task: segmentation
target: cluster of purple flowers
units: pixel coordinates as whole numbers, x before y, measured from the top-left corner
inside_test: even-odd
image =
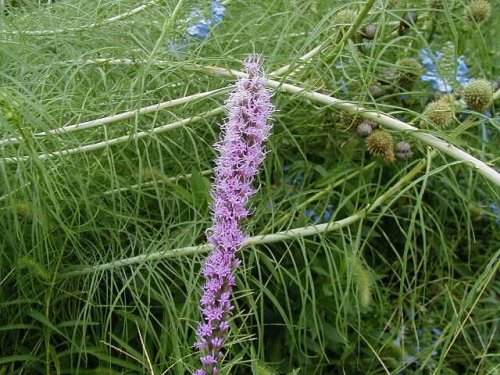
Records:
[[[252,184],[266,155],[264,144],[268,137],[271,129],[269,119],[274,109],[271,103],[271,93],[265,88],[265,80],[260,63],[255,56],[246,61],[246,70],[248,77],[237,81],[236,88],[227,101],[228,119],[221,127],[221,141],[214,146],[219,153],[216,163],[214,187],[212,193],[212,213],[213,225],[207,232],[208,239],[213,247],[213,251],[206,260],[202,273],[206,281],[203,288],[204,293],[200,302],[203,319],[197,330],[198,340],[195,346],[201,353],[202,368],[196,371],[195,375],[216,375],[220,373],[220,365],[223,355],[221,350],[227,338],[229,327],[228,321],[233,309],[232,294],[236,281],[234,270],[241,264],[235,255],[244,242],[244,234],[240,224],[249,214],[246,205],[249,199],[256,192]]]

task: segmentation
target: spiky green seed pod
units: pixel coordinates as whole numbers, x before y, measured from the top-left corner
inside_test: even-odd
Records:
[[[487,20],[491,15],[491,5],[488,1],[484,0],[473,0],[470,4],[465,11],[465,15],[469,22],[477,22],[479,23]]]
[[[362,32],[362,35],[365,39],[372,40],[375,38],[377,31],[378,27],[377,24],[369,24],[365,26]]]
[[[451,102],[446,98],[441,98],[440,100],[429,103],[426,108],[424,113],[424,117],[421,121],[421,126],[425,127],[429,121],[439,127],[443,129],[447,127],[452,123],[453,119],[453,108]]]
[[[350,112],[345,112],[345,111],[341,113],[339,122],[338,123],[338,127],[343,130],[351,130],[355,131],[356,130],[358,125],[362,123],[364,120],[363,118],[357,115],[349,113]]]
[[[370,271],[363,263],[361,259],[355,258],[352,259],[353,263],[354,277],[355,282],[358,292],[359,302],[359,306],[363,309],[367,309],[370,305],[372,301],[374,281]]]
[[[401,59],[397,62],[399,74],[398,81],[400,85],[404,87],[410,85],[418,79],[422,73],[423,69],[419,61],[413,58],[406,57]]]
[[[406,160],[412,157],[413,154],[410,143],[409,143],[405,141],[402,141],[396,144],[396,157],[401,160]]]
[[[368,136],[373,132],[373,128],[372,127],[369,123],[365,122],[363,122],[357,126],[357,133],[360,137],[364,138]]]
[[[493,98],[493,91],[491,83],[489,81],[482,79],[475,80],[464,89],[464,100],[468,107],[472,110],[482,113],[492,104]]]
[[[392,162],[395,158],[393,148],[393,138],[390,134],[386,132],[381,130],[377,130],[370,135],[366,140],[368,149],[371,154],[375,156],[380,156],[384,161],[388,162]]]

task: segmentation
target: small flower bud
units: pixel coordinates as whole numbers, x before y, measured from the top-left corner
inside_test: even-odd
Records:
[[[375,156],[379,156],[386,162],[392,162],[395,158],[393,148],[393,137],[388,133],[384,131],[379,130],[372,133],[366,140],[368,149],[371,154]]]
[[[373,128],[372,127],[368,122],[365,121],[363,122],[357,126],[357,133],[360,137],[364,138],[368,136],[373,132]]]
[[[371,94],[374,98],[378,98],[382,96],[384,93],[383,89],[378,85],[374,84],[375,85],[371,85],[369,89]]]
[[[492,104],[493,98],[493,92],[491,83],[489,81],[482,79],[475,80],[464,89],[464,100],[469,108],[472,110],[482,113]]]
[[[396,144],[396,155],[398,159],[402,160],[406,160],[412,157],[413,154],[410,143],[409,143],[405,141],[402,141]]]
[[[422,73],[423,69],[420,62],[413,58],[406,57],[401,59],[397,63],[399,72],[399,76],[398,81],[400,85],[404,87],[410,85],[418,79]]]
[[[362,35],[365,39],[372,40],[374,39],[377,32],[378,27],[377,24],[369,24],[365,26],[362,32]]]
[[[453,119],[453,111],[452,102],[450,102],[450,96],[445,94],[442,98],[436,101],[429,103],[426,108],[424,113],[424,117],[421,121],[421,126],[425,127],[429,121],[434,124],[443,129],[447,127],[452,123]]]
[[[465,15],[469,22],[475,22],[479,23],[487,20],[491,15],[491,5],[488,1],[484,0],[473,0],[470,4],[465,11]]]

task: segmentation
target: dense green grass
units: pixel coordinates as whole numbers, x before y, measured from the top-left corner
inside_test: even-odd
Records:
[[[427,1],[386,1],[348,2],[324,0],[226,1],[225,19],[206,41],[192,41],[180,56],[170,52],[168,43],[186,38],[187,17],[196,4],[209,11],[209,1],[66,0],[50,4],[34,1],[4,2],[0,25],[0,374],[185,374],[197,367],[194,330],[200,318],[198,303],[202,282],[199,271],[207,250],[204,231],[210,225],[209,192],[219,126],[225,115],[220,109],[233,79],[204,69],[210,65],[241,70],[241,61],[250,53],[259,52],[269,73],[291,63],[291,69],[276,79],[359,104],[416,125],[435,92],[421,80],[409,87],[387,84],[383,96],[374,99],[368,87],[398,68],[396,62],[403,57],[417,58],[422,47],[440,50],[450,41],[471,67],[470,76],[492,80],[499,78],[499,28],[494,19],[473,25],[464,18],[465,0],[428,2],[445,6],[432,12]],[[385,128],[398,140],[411,141],[414,155],[410,160],[386,163],[369,155],[364,141],[345,128],[345,111],[304,97],[276,90],[274,130],[260,180],[260,191],[252,202],[253,215],[245,225],[249,237],[300,228],[285,240],[271,241],[260,238],[242,250],[230,340],[223,374],[497,374],[500,369],[497,332],[500,284],[495,278],[500,258],[499,215],[489,205],[500,203],[498,186],[465,162],[432,150],[409,133]],[[499,124],[493,104],[492,119],[458,106],[453,126],[445,130],[434,127],[424,129],[498,169]],[[209,96],[115,122],[89,128],[40,133],[207,91],[219,90]],[[347,219],[313,235],[300,235],[312,223],[307,210],[314,210],[320,216],[331,210],[331,222]],[[358,29],[374,21],[380,26],[373,44],[357,39]],[[401,36],[397,30],[407,10],[416,10],[420,19]],[[338,15],[344,9],[362,11],[350,33]],[[154,128],[198,115],[194,121],[155,133]],[[322,44],[323,49],[300,68],[297,59]],[[456,55],[451,66],[443,74],[455,75]],[[147,6],[128,16],[130,11],[147,2]],[[489,143],[481,137],[490,130]],[[120,143],[106,145],[121,136]]]

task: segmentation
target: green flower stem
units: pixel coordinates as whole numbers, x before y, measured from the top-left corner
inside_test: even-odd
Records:
[[[82,31],[99,27],[107,25],[114,22],[119,21],[141,12],[159,2],[159,0],[152,0],[147,3],[139,6],[127,12],[109,18],[102,21],[89,24],[77,27],[56,29],[52,30],[26,31],[0,31],[0,34],[9,35],[38,36],[44,36],[57,34],[62,33],[78,31]]]
[[[190,179],[192,176],[192,174],[185,174],[171,177],[167,177],[153,180],[154,181],[149,181],[142,183],[135,184],[131,186],[127,187],[123,187],[110,190],[108,190],[102,193],[104,195],[109,195],[133,190],[140,189],[151,186],[161,183],[168,183],[175,182],[186,179]],[[202,176],[206,176],[213,173],[213,169],[208,169],[199,172]],[[0,196],[0,201],[2,200],[2,196]]]
[[[98,126],[105,125],[134,117],[138,115],[157,112],[169,108],[192,102],[201,99],[227,92],[230,88],[224,88],[195,94],[160,103],[135,110],[123,112],[118,114],[109,116],[76,124],[60,127],[47,131],[34,134],[33,137],[39,138],[50,135],[70,133],[76,131],[93,128]],[[17,143],[23,140],[24,137],[16,136],[0,140],[0,146]]]
[[[311,203],[316,201],[326,194],[330,193],[333,189],[349,180],[370,169],[374,167],[376,164],[375,162],[371,162],[362,168],[356,170],[345,177],[337,181],[333,184],[327,185],[322,191],[318,192],[298,205],[293,211],[289,211],[283,215],[277,220],[272,223],[274,227],[279,226],[301,209],[305,207]]]
[[[127,142],[131,140],[135,140],[150,136],[153,134],[159,134],[163,132],[178,128],[224,112],[224,107],[219,107],[189,118],[185,118],[162,126],[160,126],[148,131],[144,131],[107,140],[74,148],[61,150],[49,153],[42,153],[38,154],[34,157],[28,156],[11,157],[3,158],[2,161],[8,163],[24,161],[34,158],[41,160],[48,159],[55,157],[81,153],[95,150],[105,148],[110,146]]]
[[[428,163],[436,154],[434,151],[431,156],[422,160],[395,184],[381,195],[372,203],[350,216],[340,220],[327,223],[296,228],[272,234],[259,235],[247,238],[243,246],[245,247],[253,245],[266,244],[290,240],[297,238],[329,232],[345,227],[360,220],[373,212],[390,198],[403,189],[403,187],[413,181],[418,174],[426,167]],[[94,273],[151,261],[156,261],[171,258],[205,253],[211,250],[211,245],[207,244],[202,245],[186,247],[168,250],[164,250],[156,251],[128,258],[121,259],[98,265],[92,266],[83,266],[59,275],[59,279],[65,279]]]
[[[323,94],[313,91],[309,91],[302,87],[273,80],[268,79],[266,84],[270,87],[285,92],[297,94],[310,100],[321,103],[356,114],[360,116],[377,122],[393,130],[408,132],[411,136],[436,149],[446,154],[471,166],[475,169],[482,175],[497,185],[500,185],[500,174],[483,162],[457,147],[435,136],[426,133],[422,130],[408,124],[381,112],[377,112],[363,107],[356,104],[338,99],[328,95]],[[230,77],[244,77],[246,73],[210,66],[191,65],[187,68],[200,69],[208,73]]]

